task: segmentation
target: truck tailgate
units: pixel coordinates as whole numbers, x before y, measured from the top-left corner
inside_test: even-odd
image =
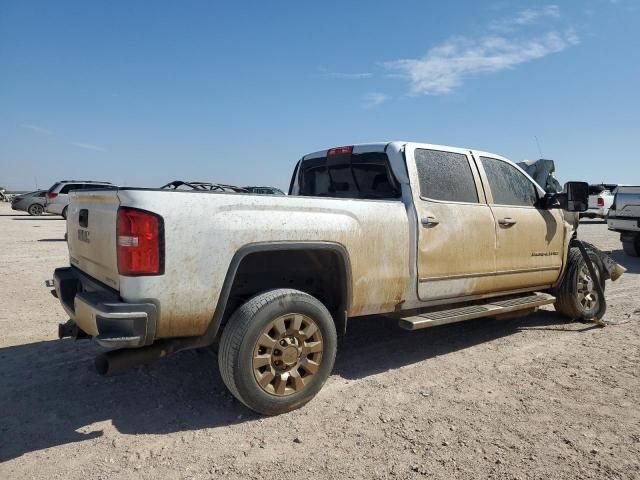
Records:
[[[67,228],[70,263],[88,275],[116,290],[119,289],[119,278],[117,261],[116,238],[117,211],[120,203],[117,188],[112,190],[80,191],[71,193],[71,202],[68,208]]]

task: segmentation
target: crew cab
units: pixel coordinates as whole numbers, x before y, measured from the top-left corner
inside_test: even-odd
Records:
[[[313,398],[331,373],[337,349],[337,335],[345,333],[350,318],[385,314],[398,320],[400,327],[413,330],[482,317],[497,317],[531,313],[542,305],[553,304],[560,313],[574,319],[592,319],[603,301],[581,253],[570,245],[579,212],[587,209],[587,183],[568,182],[563,193],[547,193],[516,165],[499,155],[463,148],[400,141],[331,148],[303,156],[296,164],[287,196],[129,188],[72,192],[68,220],[70,266],[55,270],[52,286],[71,320],[59,328],[60,337],[89,337],[110,351],[95,360],[99,372],[109,374],[186,349],[215,345],[223,380],[231,392],[248,407],[263,414],[276,414],[298,408]],[[598,262],[596,276],[607,279],[607,270]]]
[[[607,221],[609,230],[619,232],[624,252],[628,255],[637,257],[640,256],[640,186],[620,186],[616,191],[615,198],[607,217]]]

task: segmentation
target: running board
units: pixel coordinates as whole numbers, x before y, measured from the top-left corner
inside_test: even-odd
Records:
[[[414,330],[474,319],[484,317],[491,317],[518,311],[521,310],[536,309],[541,306],[553,303],[556,301],[555,297],[547,293],[534,292],[515,297],[512,296],[506,299],[501,300],[497,299],[488,299],[487,303],[468,306],[450,308],[427,312],[414,316],[399,319],[399,326],[408,330]]]

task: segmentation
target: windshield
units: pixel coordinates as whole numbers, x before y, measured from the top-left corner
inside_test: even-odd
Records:
[[[301,161],[299,168],[299,196],[321,196],[341,198],[382,199],[394,199],[400,197],[400,189],[391,172],[387,155],[382,152],[366,152],[368,153],[354,154],[350,155],[348,159],[340,163],[328,162],[326,157],[315,158]]]

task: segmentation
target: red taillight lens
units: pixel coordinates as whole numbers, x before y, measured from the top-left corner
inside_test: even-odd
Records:
[[[163,240],[163,223],[161,217],[149,212],[131,208],[120,207],[117,214],[117,248],[118,268],[120,275],[157,275],[163,273],[163,250],[162,246]]]
[[[53,199],[57,197],[59,195],[56,193],[47,193],[47,199]]]
[[[329,149],[327,153],[327,156],[331,156],[347,154],[351,154],[353,151],[353,146],[343,146],[341,147],[337,147]]]
[[[602,197],[598,197],[597,199],[597,203],[598,207],[604,207],[604,205],[605,203],[603,198]]]

